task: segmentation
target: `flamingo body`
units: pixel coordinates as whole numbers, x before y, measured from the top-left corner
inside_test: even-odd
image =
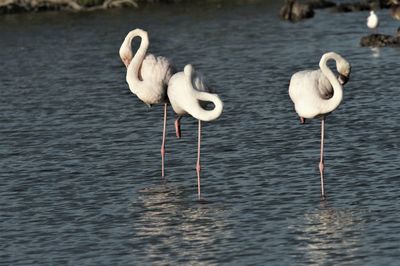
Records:
[[[138,98],[149,106],[166,102],[166,91],[169,80],[175,71],[171,63],[167,58],[160,56],[155,56],[147,52],[149,44],[148,33],[140,29],[136,29],[129,32],[120,48],[120,56],[127,68],[126,80],[132,93],[134,93]],[[141,37],[141,44],[138,50],[134,56],[132,54],[131,44],[134,37]]]
[[[199,120],[206,121],[211,121],[216,119],[221,115],[223,107],[222,101],[220,99],[217,94],[212,94],[213,90],[208,87],[204,80],[203,76],[199,73],[194,71],[192,65],[186,65],[184,71],[185,72],[179,72],[172,76],[168,85],[168,97],[174,111],[180,116],[188,114]],[[215,108],[209,111],[204,109],[204,104],[200,103],[200,101],[208,101],[216,103]]]
[[[146,54],[141,66],[141,70],[139,74],[139,79],[143,82],[143,86],[137,86],[133,80],[127,75],[126,79],[130,89],[132,93],[138,96],[140,100],[141,100],[148,105],[151,105],[163,103],[167,101],[167,85],[169,80],[172,76],[174,72],[173,68],[170,61],[166,58],[161,56],[157,56],[157,57],[152,54]],[[141,89],[146,87],[146,90]]]
[[[342,87],[347,81],[351,70],[350,65],[346,60],[336,53],[331,52],[323,55],[320,61],[320,69],[316,70],[306,70],[295,73],[291,78],[289,88],[289,95],[294,104],[296,112],[303,118],[313,118],[320,115],[324,115],[329,113],[336,109],[341,102],[343,93]],[[332,59],[335,60],[337,64],[337,69],[339,73],[338,79],[326,65],[327,61]]]
[[[322,114],[323,112],[323,104],[321,103],[321,99],[328,99],[332,97],[333,93],[333,88],[328,79],[323,74],[321,70],[305,70],[296,73],[292,76],[290,84],[289,94],[291,98],[295,104],[295,109],[299,116],[304,118],[308,118],[310,119]]]

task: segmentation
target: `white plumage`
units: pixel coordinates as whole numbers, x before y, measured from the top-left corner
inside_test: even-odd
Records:
[[[370,12],[370,14],[367,20],[367,24],[368,28],[372,29],[376,29],[377,28],[379,24],[379,20],[378,17],[372,9]]]
[[[167,103],[167,87],[169,80],[174,73],[174,68],[171,63],[167,58],[160,56],[157,57],[147,52],[149,41],[148,35],[146,31],[140,29],[136,29],[129,32],[125,38],[120,48],[119,53],[121,58],[127,69],[126,80],[132,93],[133,93],[142,101],[149,106],[156,104],[164,103],[164,116],[163,135],[161,148],[162,164],[162,176],[164,176],[165,143],[166,133]],[[133,57],[132,46],[131,48],[133,37],[141,37],[141,43],[139,48]]]
[[[299,116],[303,118],[313,118],[317,116],[327,114],[335,110],[342,100],[343,91],[342,90],[342,86],[346,81],[350,74],[350,64],[339,55],[333,52],[322,55],[320,62],[320,69],[316,70],[308,70],[297,72],[292,76],[289,87],[289,95],[295,106],[295,109]],[[332,71],[327,67],[326,62],[331,59],[335,60],[339,74],[339,78],[336,78]]]
[[[218,95],[213,93],[211,89],[206,84],[201,74],[194,72],[192,65],[186,65],[183,72],[178,72],[172,76],[168,84],[168,91],[167,91],[170,102],[173,109],[178,115],[178,117],[175,122],[176,134],[179,139],[181,135],[180,130],[180,120],[183,115],[189,114],[198,120],[198,151],[196,168],[198,185],[198,197],[200,198],[201,194],[200,189],[200,154],[201,132],[201,121],[211,121],[216,119],[221,115],[223,108],[223,104]],[[204,109],[204,102],[211,102],[215,105],[213,110],[208,110]]]
[[[172,76],[168,85],[168,97],[174,111],[180,116],[187,114],[187,113],[199,120],[206,121],[211,121],[216,119],[222,114],[223,104],[218,95],[211,93],[212,91],[206,84],[202,75],[199,73],[194,72],[192,65],[186,65],[183,72],[179,72]],[[215,106],[213,110],[205,110],[200,102],[200,101],[209,102],[213,102]]]
[[[174,69],[171,63],[167,58],[160,56],[157,57],[151,54],[147,53],[147,51],[149,44],[148,33],[140,29],[136,29],[130,32],[129,32],[120,48],[120,56],[127,68],[126,80],[132,93],[138,96],[138,98],[148,105],[158,104],[166,101],[166,91],[168,82],[174,72]],[[131,44],[134,37],[141,37],[141,44],[134,57],[132,59],[132,51]]]
[[[294,104],[295,109],[303,124],[306,118],[313,118],[318,116],[322,116],[321,123],[321,148],[319,168],[321,179],[321,191],[322,197],[325,197],[324,182],[324,162],[323,158],[324,138],[324,132],[325,116],[336,109],[342,101],[343,95],[343,86],[348,80],[351,70],[350,64],[342,57],[336,53],[330,51],[322,56],[319,64],[320,68],[319,70],[308,70],[295,73],[290,80],[289,91],[289,95]],[[327,63],[330,60],[335,60],[337,69],[339,73],[338,79],[328,67]]]

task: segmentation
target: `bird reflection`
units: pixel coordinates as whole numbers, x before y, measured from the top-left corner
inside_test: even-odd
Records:
[[[163,263],[174,265],[178,262],[184,263],[196,261],[206,253],[212,252],[215,241],[221,237],[222,231],[225,238],[230,231],[224,228],[224,219],[218,219],[221,209],[210,203],[200,203],[197,201],[190,201],[191,194],[185,194],[184,189],[165,185],[149,188],[139,191],[138,201],[131,204],[132,212],[138,216],[133,221],[134,238],[130,239],[135,249],[137,249],[150,261],[158,261],[161,259]],[[175,254],[178,249],[180,254]]]
[[[370,48],[372,52],[372,57],[377,58],[381,57],[380,56],[380,48],[378,47],[372,47]]]
[[[299,235],[298,240],[301,240],[302,244],[300,248],[302,252],[306,255],[311,264],[320,265],[325,265],[331,261],[335,261],[333,257],[339,251],[344,251],[347,253],[342,256],[344,259],[353,257],[361,244],[360,239],[363,229],[363,221],[358,210],[340,210],[326,206],[326,203],[322,203],[321,208],[315,212],[305,214],[303,228],[297,228],[302,231]]]

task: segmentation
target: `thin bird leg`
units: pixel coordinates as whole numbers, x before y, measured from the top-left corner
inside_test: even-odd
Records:
[[[163,129],[163,133],[161,149],[162,163],[162,177],[164,177],[164,169],[165,151],[166,134],[166,130],[167,114],[167,103],[165,103],[164,106],[164,116]]]
[[[197,159],[196,170],[197,174],[198,188],[198,196],[199,200],[201,196],[200,181],[200,173],[201,169],[200,162],[200,154],[201,136],[201,122],[202,121],[198,120],[198,152]]]
[[[323,159],[324,151],[324,132],[325,116],[323,116],[321,120],[321,145],[320,158],[319,167],[321,179],[321,192],[322,198],[325,198],[324,181],[324,157]]]
[[[305,124],[305,118],[301,117],[300,118],[300,122],[301,124]]]
[[[180,121],[182,117],[183,116],[178,116],[177,120],[176,118],[174,125],[175,124],[176,137],[179,139],[180,137],[181,139],[181,132]]]

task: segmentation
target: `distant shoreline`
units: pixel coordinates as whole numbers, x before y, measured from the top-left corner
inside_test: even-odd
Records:
[[[136,8],[150,4],[158,4],[156,3],[166,4],[196,2],[206,2],[208,1],[186,0],[0,0],[0,15],[4,14],[21,13],[33,13],[47,11],[70,11],[77,12],[81,11],[102,10],[127,7]],[[258,1],[256,0],[246,0],[249,1]],[[211,2],[219,2],[214,0]],[[220,0],[222,3],[224,0]]]
[[[275,1],[277,0],[191,0],[0,0],[0,15],[18,13],[34,13],[48,11],[70,11],[75,12],[97,10],[105,10],[115,8],[122,8],[126,7],[135,8],[139,8],[151,4],[190,4],[194,3],[201,4],[227,4],[262,3]],[[390,8],[396,0],[358,0],[350,1],[320,0],[278,0],[276,1],[286,5],[290,2],[297,2],[309,5],[316,9],[330,7],[337,12],[348,12],[361,11],[373,9]]]
[[[0,15],[4,14],[23,13],[34,13],[48,11],[68,11],[77,12],[81,11],[102,10],[117,8],[125,8],[123,7],[138,8],[152,4],[187,4],[191,3],[204,4],[228,4],[236,3],[234,4],[253,3],[265,3],[265,0],[0,0]],[[277,0],[282,2],[285,0]]]
[[[137,8],[149,4],[164,3],[162,4],[185,3],[192,3],[190,2],[205,3],[234,2],[233,1],[221,0],[145,0],[0,0],[0,15],[4,14],[21,13],[33,13],[47,11],[71,11],[76,12],[80,11],[103,10],[114,8],[131,7]],[[238,2],[263,2],[260,0],[242,0]]]
[[[0,0],[0,14],[25,13],[32,13],[46,11],[79,11],[116,8],[119,7],[138,7],[139,3],[144,1],[140,0]]]

